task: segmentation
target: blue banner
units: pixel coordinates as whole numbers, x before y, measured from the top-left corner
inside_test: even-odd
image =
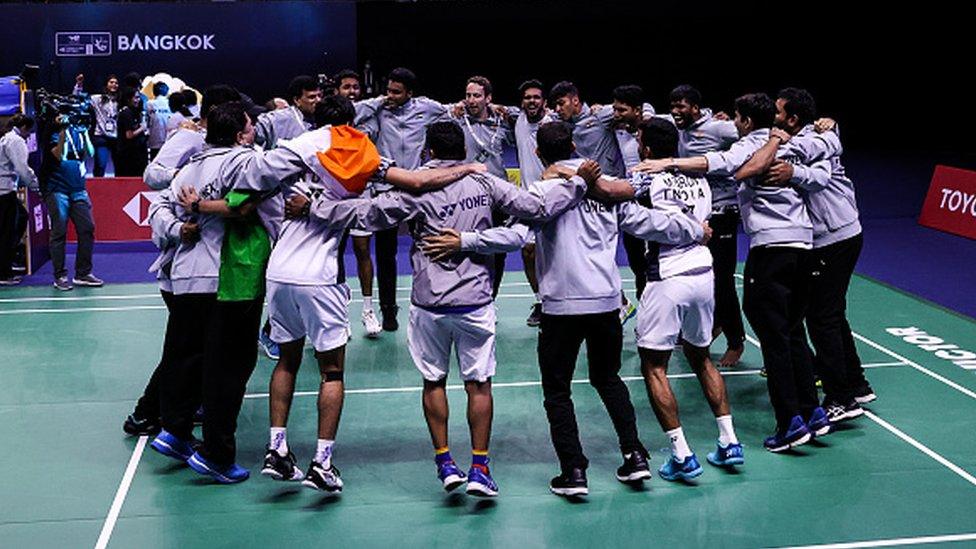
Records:
[[[37,64],[41,69],[39,84],[53,91],[70,92],[78,73],[86,74],[86,91],[98,93],[109,73],[121,77],[132,70],[145,76],[164,71],[200,90],[213,83],[233,84],[259,101],[284,94],[288,81],[297,74],[328,74],[356,66],[356,7],[354,3],[332,2],[244,2],[208,3],[144,3],[24,4],[0,6],[0,19],[11,22],[0,37],[0,74],[18,74],[24,63]]]

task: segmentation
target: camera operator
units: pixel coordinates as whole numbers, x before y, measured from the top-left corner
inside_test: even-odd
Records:
[[[37,178],[28,164],[28,148],[25,140],[34,124],[33,118],[19,114],[14,116],[7,122],[6,131],[0,138],[0,286],[9,286],[19,284],[22,278],[13,276],[12,264],[16,250],[27,227],[27,212],[16,195],[17,187],[27,186],[33,189],[37,189]]]
[[[100,287],[104,282],[92,274],[92,256],[94,241],[94,225],[90,199],[86,190],[83,173],[85,157],[93,154],[93,148],[85,125],[68,114],[59,113],[53,123],[53,131],[45,131],[50,137],[39,142],[48,144],[41,167],[41,191],[47,205],[51,222],[50,241],[50,253],[54,269],[54,285],[58,290],[67,291],[74,288],[68,278],[65,263],[65,244],[68,219],[74,224],[78,238],[78,243],[73,284],[81,286]]]
[[[141,177],[148,164],[148,128],[144,112],[143,96],[137,89],[127,87],[122,90],[119,103],[120,109],[118,116],[118,135],[116,161],[116,176],[123,177]]]

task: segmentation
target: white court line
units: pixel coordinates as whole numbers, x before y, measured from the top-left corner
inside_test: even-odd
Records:
[[[66,313],[89,312],[109,312],[126,311],[149,310],[157,310],[166,309],[166,305],[139,305],[141,306],[119,307],[94,307],[72,308],[55,309],[51,308],[35,309],[24,309],[4,311],[0,311],[0,315],[36,314],[45,313]]]
[[[161,299],[159,293],[151,294],[113,295],[101,295],[62,297],[36,297],[14,298],[8,298],[0,299],[0,303],[18,303],[41,302],[68,302],[79,301],[102,300],[131,300],[151,298]]]
[[[864,410],[865,415],[892,433],[952,471],[976,487],[976,477],[956,465],[887,422],[868,410]]]
[[[105,521],[94,549],[104,549],[107,545],[113,531],[125,499],[134,477],[138,465],[148,440],[148,436],[140,436],[133,451]]]
[[[902,361],[909,366],[941,382],[976,400],[976,392],[962,386],[906,358],[883,346],[853,331],[852,334],[855,338],[872,347],[883,352],[892,357]]]
[[[422,391],[422,386],[405,387],[350,389],[345,390],[345,394],[372,394],[418,392]],[[520,382],[509,382],[493,383],[492,388],[524,387],[541,386],[541,381],[522,381]],[[751,376],[760,374],[760,370],[738,370],[720,371],[721,376]],[[866,368],[875,368],[899,366],[905,365],[900,362],[886,362],[862,365]],[[668,374],[668,379],[687,379],[696,377],[694,373]],[[269,398],[269,393],[252,393],[245,395],[245,399]],[[294,393],[294,396],[316,396],[318,391],[299,391]],[[626,382],[643,380],[643,376],[622,376],[621,379]],[[464,385],[448,385],[447,390],[464,390]],[[589,383],[589,379],[573,379],[572,384],[584,384]]]
[[[870,419],[950,470],[975,486],[976,486],[976,478],[958,466],[895,427],[875,414],[865,409],[864,414]],[[916,367],[916,369],[921,367],[895,353],[888,351],[887,354],[899,359],[906,365]],[[761,349],[761,345],[754,339],[747,334],[746,339]],[[882,345],[874,344],[874,346],[880,350],[885,350]],[[938,379],[942,377],[930,372],[929,373]]]
[[[822,544],[817,545],[795,546],[785,547],[781,549],[848,549],[901,546],[906,545],[916,545],[942,543],[968,541],[976,540],[976,533],[967,533],[965,534],[958,534],[899,538],[853,542]]]

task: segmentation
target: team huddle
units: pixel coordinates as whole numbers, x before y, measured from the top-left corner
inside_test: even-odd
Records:
[[[572,82],[560,82],[546,92],[538,80],[523,83],[519,107],[495,105],[490,81],[478,76],[468,79],[463,102],[448,104],[413,95],[417,77],[402,67],[389,73],[385,96],[359,100],[359,76],[348,70],[337,75],[335,93],[324,93],[315,79],[297,76],[289,87],[291,105],[251,117],[237,90],[225,85],[210,86],[204,93],[199,119],[172,133],[145,172],[146,184],[160,191],[149,212],[154,240],[161,253],[153,265],[169,314],[161,359],[125,429],[131,434],[157,434],[150,446],[223,484],[247,480],[249,471],[237,464],[235,433],[247,383],[255,367],[265,301],[268,319],[263,332],[279,349],[270,382],[270,430],[262,475],[334,494],[344,487],[333,457],[344,397],[345,348],[350,336],[350,290],[345,281],[343,255],[348,235],[356,242],[360,278],[372,279],[367,240],[375,234],[378,262],[395,262],[396,228],[407,224],[412,278],[407,331],[408,351],[423,380],[422,399],[438,480],[448,492],[465,485],[467,494],[492,498],[500,492],[490,468],[497,294],[507,252],[521,252],[536,300],[528,324],[539,327],[538,360],[550,437],[561,469],[549,486],[557,496],[587,495],[587,466],[570,391],[578,355],[585,341],[589,382],[597,391],[616,430],[622,462],[615,476],[622,483],[641,483],[653,476],[628,388],[620,376],[624,323],[636,315],[636,341],[649,402],[671,445],[671,455],[657,471],[665,481],[693,479],[705,471],[686,440],[667,374],[670,354],[680,346],[716,419],[717,443],[705,460],[719,469],[744,464],[724,381],[710,354],[711,343],[722,333],[728,345],[717,366],[734,367],[745,349],[744,312],[759,340],[776,426],[763,447],[778,453],[830,433],[833,424],[862,415],[861,405],[876,398],[864,375],[846,319],[846,292],[862,243],[853,185],[844,172],[838,126],[830,119],[816,119],[815,102],[807,91],[787,87],[774,98],[758,92],[738,97],[733,119],[703,107],[700,92],[687,85],[672,90],[669,114],[657,114],[636,85],[616,87],[612,105],[587,105]],[[298,467],[286,430],[305,344],[312,346],[320,374],[317,442],[307,470]],[[456,356],[467,399],[472,464],[465,472],[449,451],[447,382],[452,353]],[[739,220],[750,240],[741,311],[735,282]],[[621,238],[637,283],[636,308],[624,293],[615,255]],[[382,330],[397,330],[397,306],[381,284]],[[363,323],[369,338],[381,333],[364,283]],[[502,160],[506,145],[517,150],[519,177],[511,183]],[[380,239],[393,237],[394,256],[380,258]],[[202,421],[202,441],[191,432]],[[358,250],[364,240],[367,270]]]

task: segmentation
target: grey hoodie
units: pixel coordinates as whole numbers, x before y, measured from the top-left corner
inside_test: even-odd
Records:
[[[739,138],[737,130],[733,122],[714,119],[710,109],[703,109],[701,118],[693,123],[686,129],[679,129],[679,136],[678,157],[685,157],[701,156],[711,152],[719,152],[728,150]],[[712,188],[712,200],[713,208],[720,208],[731,205],[737,205],[737,192],[738,184],[732,176],[707,175],[706,178]]]
[[[646,208],[633,201],[609,204],[587,198],[555,219],[533,227],[536,239],[536,267],[543,313],[555,315],[576,315],[602,313],[619,309],[621,286],[619,271],[615,259],[620,229],[644,240],[675,244],[687,244],[701,239],[703,230],[699,222],[684,214],[667,214]],[[523,223],[510,228],[504,227],[462,233],[462,250],[488,254],[514,251],[521,248],[528,239],[530,228]],[[533,194],[546,194],[555,186],[561,185],[561,179],[531,183],[530,190]],[[577,168],[584,160],[557,161],[558,165]]]
[[[738,199],[744,228],[750,239],[750,247],[773,245],[812,245],[812,225],[803,199],[794,187],[763,186],[755,177],[741,181],[738,192]],[[712,152],[704,154],[708,164],[707,176],[734,176],[735,172],[749,160],[756,151],[767,143],[769,136],[769,128],[763,128],[754,131],[743,137],[724,152]]]
[[[779,149],[778,156],[794,165],[794,176],[790,182],[800,188],[813,224],[813,248],[819,248],[851,238],[861,233],[854,184],[847,176],[840,159],[843,150],[837,130],[818,134],[812,125],[808,125]],[[808,177],[809,173],[797,168],[795,164],[814,165],[824,161],[828,163],[830,176],[828,180]]]
[[[213,147],[195,155],[180,171],[166,190],[159,195],[150,208],[150,219],[156,244],[166,246],[149,271],[159,273],[168,270],[172,291],[176,294],[213,293],[217,291],[221,250],[224,233],[224,222],[220,216],[203,214],[193,215],[176,202],[175,198],[183,186],[193,186],[202,200],[222,199],[232,188],[275,189],[283,182],[292,181],[306,171],[306,163],[296,154],[286,149],[262,152],[246,147]],[[283,203],[280,194],[274,194],[262,201],[258,208],[258,214],[272,239],[276,239],[282,219]],[[188,244],[178,240],[181,223],[195,217],[199,225],[200,237],[197,242]]]
[[[313,202],[310,214],[333,226],[364,228],[368,230],[382,230],[409,219],[414,243],[411,248],[413,278],[411,299],[413,304],[427,309],[440,310],[480,306],[492,302],[493,259],[484,255],[463,253],[435,262],[424,255],[416,244],[426,236],[439,234],[441,228],[455,228],[462,231],[483,230],[492,227],[491,211],[495,208],[515,217],[540,221],[550,219],[577,205],[585,193],[586,186],[582,179],[575,177],[568,182],[560,180],[543,193],[530,193],[489,174],[471,174],[439,190],[418,195],[397,191],[381,194],[372,199],[331,200],[320,198]],[[432,161],[425,166],[434,168],[458,165],[458,161]]]
[[[292,105],[287,108],[270,111],[260,114],[255,124],[255,144],[266,150],[275,149],[280,139],[291,139],[314,128],[312,121],[306,119],[301,111],[296,106]]]

